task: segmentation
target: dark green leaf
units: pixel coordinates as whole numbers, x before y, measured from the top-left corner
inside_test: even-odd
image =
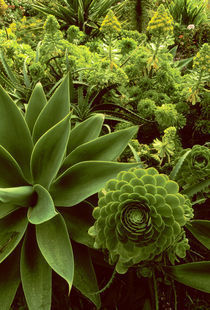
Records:
[[[100,190],[108,180],[115,177],[119,172],[123,170],[127,170],[138,165],[137,163],[130,164],[130,163],[106,162],[100,161],[84,161],[86,162],[79,163],[75,165],[63,173],[55,182],[50,188],[50,192],[52,196],[56,206],[72,206],[79,203],[88,197],[94,194]]]
[[[190,222],[186,224],[186,228],[192,233],[194,237],[200,241],[209,251],[210,249],[210,221],[206,220],[191,220]]]
[[[38,183],[39,184],[47,188],[49,187],[51,182],[56,175],[59,169],[64,156],[69,136],[70,126],[69,115],[45,133],[37,142],[33,150],[31,158],[31,171],[33,178],[34,184]]]
[[[47,102],[42,86],[40,83],[37,83],[35,87],[29,100],[26,112],[25,118],[29,128],[31,132],[32,133],[34,126],[35,123],[40,113],[46,104]]]
[[[191,186],[186,189],[181,192],[183,194],[185,194],[191,197],[198,193],[203,191],[204,190],[208,189],[208,188],[210,184],[210,179],[208,179],[206,180],[201,182],[197,184]]]
[[[183,264],[164,268],[165,272],[171,277],[177,281],[201,291],[208,293],[210,293],[210,261],[202,261],[204,262],[199,262]]]
[[[97,114],[89,118],[75,127],[73,129],[70,134],[67,150],[68,155],[71,152],[80,145],[90,141],[98,137],[101,131],[104,119],[104,115],[100,114]]]
[[[191,149],[187,151],[186,151],[184,155],[181,157],[179,159],[177,163],[173,168],[173,169],[170,174],[170,179],[172,180],[176,180],[176,177],[178,173],[181,168],[183,163],[184,163],[184,161],[191,151]]]
[[[136,134],[138,130],[138,126],[132,127],[105,135],[86,143],[79,146],[72,152],[67,156],[61,168],[63,172],[71,166],[79,162],[91,160],[109,161],[116,160],[123,151],[127,145],[130,139]]]
[[[24,178],[21,170],[19,166],[15,160],[6,149],[1,146],[0,147],[0,187],[13,187],[27,184]]]
[[[75,269],[73,285],[75,287],[85,296],[94,303],[98,310],[101,306],[100,295],[98,294],[93,294],[93,292],[97,292],[99,290],[95,273],[92,263],[90,255],[87,247],[74,243],[73,246],[74,255],[75,259]]]
[[[34,189],[37,194],[37,200],[36,204],[28,209],[28,214],[27,214],[29,222],[33,224],[40,224],[47,221],[57,215],[57,213],[54,206],[54,203],[49,193],[45,188],[38,184],[36,184],[35,186],[34,184]]]
[[[23,289],[28,306],[30,310],[51,310],[51,282],[52,284],[51,275],[51,269],[41,254],[37,244],[35,234],[34,228],[32,225],[27,232],[22,248],[20,264],[21,278]]]
[[[38,245],[41,252],[47,262],[54,271],[67,281],[69,288],[69,292],[72,286],[74,273],[74,261],[72,249],[66,226],[63,217],[59,214],[50,220],[44,223],[36,225],[36,233]]]
[[[0,304],[1,310],[9,310],[11,305],[14,298],[20,282],[19,262],[20,258],[20,247],[18,247],[4,262],[0,264]]]
[[[45,106],[42,110],[34,125],[33,134],[33,139],[35,143],[45,132],[46,132],[52,127],[63,119],[68,113],[69,115],[70,107],[69,85],[69,79],[68,75],[67,75],[61,84],[56,90]]]
[[[28,222],[26,216],[26,211],[23,207],[4,218],[0,220],[0,263],[3,262],[16,247],[22,238],[26,230]]]
[[[1,86],[0,87],[0,143],[11,155],[18,163],[23,171],[26,178],[30,180],[31,176],[30,175],[30,165],[29,165],[31,153],[33,146],[32,140],[31,138],[29,129],[26,123],[22,114],[18,108],[12,100],[7,94]]]

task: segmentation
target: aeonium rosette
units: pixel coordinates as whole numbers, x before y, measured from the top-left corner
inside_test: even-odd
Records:
[[[128,171],[120,172],[116,179],[109,180],[106,184],[105,188],[99,192],[99,201],[98,205],[93,212],[93,216],[96,220],[93,226],[89,230],[89,234],[95,238],[95,248],[109,249],[109,259],[111,264],[116,264],[116,271],[119,273],[125,273],[129,267],[142,262],[149,261],[154,259],[164,252],[170,254],[170,246],[173,250],[178,240],[183,243],[184,232],[183,227],[193,216],[193,211],[188,199],[179,193],[179,188],[176,182],[169,180],[168,176],[163,174],[159,174],[157,170],[153,168],[144,169],[140,168],[133,168]],[[176,256],[171,254],[168,258],[174,262]],[[185,252],[189,247],[185,247]],[[177,250],[176,255],[180,255]]]

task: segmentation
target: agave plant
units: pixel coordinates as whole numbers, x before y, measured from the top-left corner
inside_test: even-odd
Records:
[[[70,123],[69,77],[67,76],[47,102],[41,84],[37,84],[29,101],[27,111],[24,116],[3,88],[0,88],[0,228],[0,303],[2,309],[9,309],[18,287],[21,282],[29,310],[38,309],[49,310],[51,306],[51,276],[52,270],[67,282],[70,291],[73,283],[83,294],[85,289],[96,291],[97,285],[92,265],[85,247],[80,248],[78,242],[86,244],[81,236],[81,231],[84,231],[84,218],[85,210],[81,211],[80,203],[98,191],[108,179],[114,177],[119,171],[128,169],[137,164],[130,164],[114,162],[126,146],[130,138],[136,133],[138,128],[134,127],[99,137],[104,118],[103,114],[96,114],[72,129]],[[99,307],[100,303],[99,296],[85,294]],[[71,238],[77,241],[73,251],[67,227],[71,227],[70,232]],[[74,268],[74,254],[77,258]],[[67,207],[72,207],[69,213]],[[81,259],[81,255],[87,259]],[[76,230],[71,228],[76,226]]]

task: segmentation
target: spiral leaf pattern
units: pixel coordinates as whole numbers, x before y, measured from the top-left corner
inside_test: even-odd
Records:
[[[99,200],[98,205],[93,211],[93,216],[96,220],[93,226],[89,230],[89,234],[95,238],[95,247],[109,250],[109,259],[111,264],[116,264],[116,270],[120,273],[125,273],[129,267],[144,261],[149,261],[154,259],[167,250],[176,243],[179,236],[183,234],[183,227],[186,223],[193,215],[192,207],[187,198],[179,193],[179,188],[176,182],[169,180],[168,176],[163,174],[159,174],[157,170],[153,168],[144,169],[140,168],[135,168],[127,171],[120,172],[116,179],[109,180],[106,184],[104,189],[99,192]]]

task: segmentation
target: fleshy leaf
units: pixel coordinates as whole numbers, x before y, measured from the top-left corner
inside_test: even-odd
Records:
[[[101,131],[104,119],[104,115],[102,114],[97,114],[93,116],[84,121],[75,127],[73,129],[70,134],[67,150],[68,155],[71,152],[77,147],[98,137]]]
[[[11,305],[14,298],[20,282],[19,262],[20,258],[20,247],[17,247],[13,252],[5,261],[0,264],[0,301],[1,309],[4,310],[9,310]]]
[[[26,216],[26,211],[23,207],[4,218],[0,220],[0,263],[3,262],[16,247],[22,238],[26,230],[28,222]]]
[[[29,167],[30,158],[33,146],[32,140],[31,138],[29,129],[27,125],[23,116],[16,105],[13,101],[7,94],[1,86],[0,87],[0,143],[11,155],[17,161],[21,168],[26,178],[30,181],[30,171]]]
[[[73,285],[75,287],[85,296],[94,303],[98,310],[101,306],[100,296],[99,294],[95,294],[92,292],[96,292],[99,290],[95,273],[92,263],[90,255],[87,247],[84,246],[76,243],[73,244],[73,249],[75,260],[75,269]]]
[[[123,170],[127,170],[133,167],[137,167],[139,163],[120,163],[114,162],[92,161],[85,161],[75,165],[64,172],[52,185],[50,189],[51,196],[52,196],[56,206],[72,206],[80,202],[99,191],[108,180],[116,176],[119,172]]]
[[[49,220],[58,214],[55,209],[53,200],[52,199],[49,193],[45,188],[38,184],[36,184],[35,186],[34,184],[34,189],[37,194],[37,200],[36,204],[28,209],[28,214],[27,214],[29,222],[33,224],[40,224]]]
[[[30,228],[25,237],[25,239],[22,247],[20,264],[21,278],[24,293],[26,298],[27,304],[30,310],[51,310],[51,294],[52,290],[51,286],[52,284],[51,273],[51,269],[43,257],[39,249],[37,244],[35,235],[34,226],[30,226]]]
[[[47,102],[45,94],[42,87],[41,83],[37,83],[35,87],[29,100],[26,112],[25,118],[29,128],[31,132],[32,133],[34,126],[35,123],[40,113],[46,104]]]
[[[62,216],[64,217],[68,230],[68,231],[72,241],[73,240],[89,247],[93,247],[94,239],[88,234],[88,230],[90,226],[94,224],[94,220],[92,216],[92,213],[93,209],[87,203],[83,202],[83,203],[68,209],[62,210]]]
[[[46,132],[52,127],[59,122],[68,114],[69,114],[70,109],[69,88],[69,79],[68,75],[67,75],[59,87],[58,87],[41,112],[34,125],[33,136],[33,141],[35,142]]]
[[[59,275],[66,280],[69,286],[69,292],[72,286],[74,273],[74,261],[72,249],[65,222],[62,216],[59,214],[47,222],[46,222],[36,226],[36,235],[39,248],[42,254],[47,262],[54,271]]]
[[[5,217],[19,208],[20,208],[19,206],[11,205],[3,204],[2,206],[1,204],[0,211],[0,219],[1,219]]]
[[[76,149],[67,156],[61,168],[63,172],[64,171],[73,165],[79,162],[91,160],[109,161],[116,160],[119,155],[123,152],[129,141],[138,130],[138,126],[134,126],[129,128],[111,133],[100,137],[82,145],[77,147]]]
[[[35,184],[39,184],[47,188],[48,188],[51,182],[56,175],[59,169],[64,156],[69,135],[70,127],[69,115],[45,133],[37,142],[32,153],[31,160],[31,171],[33,178]]]
[[[186,224],[186,228],[192,233],[194,237],[198,240],[209,250],[210,250],[210,221],[208,220],[191,220],[190,222]]]
[[[174,167],[170,174],[170,179],[172,180],[176,180],[176,177],[184,162],[187,157],[191,151],[191,149],[189,150],[187,150],[182,157],[180,157],[177,163]]]
[[[0,187],[13,187],[27,184],[22,174],[22,172],[19,166],[15,160],[10,154],[4,147],[0,146]]]
[[[22,206],[28,206],[30,203],[33,197],[32,196],[34,191],[32,186],[19,186],[21,187],[4,188],[0,188],[0,206],[1,204],[1,203],[6,204],[14,204]]]
[[[183,264],[175,266],[167,267],[164,268],[165,272],[171,277],[177,281],[201,291],[208,293],[210,293],[210,261],[202,261],[204,262],[199,262]]]

